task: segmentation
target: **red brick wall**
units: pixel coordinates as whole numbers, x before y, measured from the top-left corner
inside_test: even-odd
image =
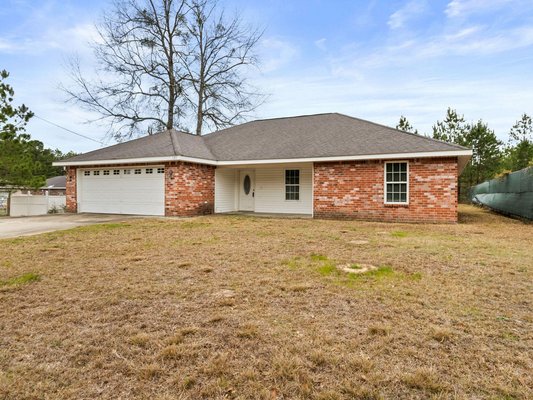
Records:
[[[458,171],[457,158],[409,159],[409,205],[384,205],[384,161],[363,161],[327,163],[314,163],[314,215],[318,218],[337,218],[360,219],[382,221],[389,221],[451,223],[457,222],[457,187]]]
[[[189,216],[209,214],[214,212],[215,166],[178,162],[167,164],[165,174],[165,215],[170,216]]]
[[[66,211],[68,212],[77,213],[77,171],[76,167],[67,167],[66,191]]]

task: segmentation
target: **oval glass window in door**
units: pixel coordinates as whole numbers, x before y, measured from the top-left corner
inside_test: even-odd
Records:
[[[251,180],[249,176],[250,175],[246,175],[243,181],[243,186],[244,192],[247,196],[250,192],[251,186]]]

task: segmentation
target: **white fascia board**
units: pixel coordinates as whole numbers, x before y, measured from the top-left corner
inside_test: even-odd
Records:
[[[167,156],[163,157],[151,157],[135,158],[123,159],[105,160],[83,161],[62,161],[54,162],[52,166],[90,166],[105,165],[128,164],[146,164],[166,162],[179,161],[211,165],[217,165],[217,161],[187,157],[177,156]]]
[[[227,161],[218,161],[217,165],[222,166],[238,165],[259,164],[297,163],[314,162],[354,161],[359,160],[378,160],[401,159],[421,158],[444,157],[471,157],[473,151],[469,150],[459,150],[455,151],[428,152],[410,153],[381,154],[369,155],[347,156],[321,157],[286,159],[249,160]]]
[[[406,159],[415,158],[450,157],[463,157],[469,159],[472,155],[472,150],[457,150],[455,151],[425,152],[409,153],[376,154],[351,156],[316,157],[304,158],[280,159],[247,160],[225,161],[219,161],[180,156],[152,157],[109,160],[85,161],[62,161],[54,162],[52,166],[90,166],[103,165],[152,163],[178,161],[218,166],[275,164],[284,163],[326,162],[343,161],[372,160]]]

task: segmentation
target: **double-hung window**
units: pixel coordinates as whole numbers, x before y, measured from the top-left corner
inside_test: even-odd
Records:
[[[408,204],[409,194],[408,192],[409,188],[408,181],[409,179],[408,162],[387,162],[385,165],[385,204]]]
[[[299,200],[300,188],[300,170],[285,170],[285,187],[286,191],[285,198],[287,200]]]

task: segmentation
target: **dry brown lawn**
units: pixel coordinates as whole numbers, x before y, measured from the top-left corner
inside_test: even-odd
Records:
[[[0,242],[0,399],[394,399],[398,398],[441,399],[533,399],[533,226],[463,205],[459,225],[421,225],[218,216],[184,219],[142,219],[87,227]],[[336,266],[352,266],[354,270],[369,264],[380,268],[359,275],[340,271]]]

